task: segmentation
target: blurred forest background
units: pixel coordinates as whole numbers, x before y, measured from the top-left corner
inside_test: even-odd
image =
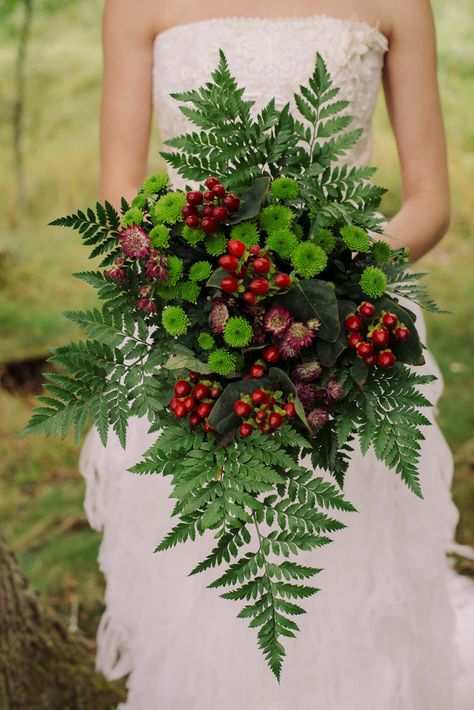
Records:
[[[61,316],[63,310],[92,307],[95,294],[70,275],[89,266],[77,235],[47,226],[48,221],[96,201],[98,173],[98,118],[101,74],[100,19],[102,4],[99,0],[2,0],[0,7],[0,317],[0,527],[31,584],[72,629],[78,628],[93,637],[102,608],[103,582],[96,563],[100,537],[89,529],[83,509],[84,486],[77,469],[79,446],[38,437],[19,440],[16,436],[28,419],[48,350],[78,335],[70,322]],[[474,128],[472,110],[474,103],[474,0],[434,0],[438,33],[439,73],[449,143],[454,217],[447,238],[416,267],[430,272],[431,295],[454,315],[428,317],[429,341],[445,377],[445,392],[440,405],[440,422],[455,456],[454,498],[461,512],[458,542],[474,544],[474,319],[473,241]],[[376,146],[373,164],[381,166],[376,180],[390,189],[382,208],[388,216],[396,211],[400,201],[398,165],[394,143],[381,97],[376,117]],[[150,156],[150,171],[160,166],[158,136],[154,131]],[[459,570],[473,575],[474,567],[458,559]],[[24,26],[24,9],[31,13]]]

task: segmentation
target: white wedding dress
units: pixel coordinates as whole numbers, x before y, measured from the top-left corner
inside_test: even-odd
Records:
[[[369,455],[355,454],[347,476],[346,495],[360,512],[341,516],[349,527],[335,535],[333,544],[302,556],[302,560],[324,569],[316,581],[322,591],[306,602],[308,614],[301,618],[301,634],[286,643],[287,653],[280,685],[275,681],[257,647],[255,631],[235,617],[239,607],[205,587],[217,574],[186,576],[212,548],[212,534],[158,555],[153,550],[172,525],[169,481],[160,476],[138,477],[127,472],[155,438],[147,434],[147,422],[135,419],[130,426],[126,452],[113,435],[104,449],[94,429],[89,433],[81,454],[81,469],[87,483],[86,508],[92,527],[104,531],[99,561],[107,582],[106,608],[98,634],[98,667],[111,679],[129,673],[127,710],[468,710],[474,708],[474,585],[450,571],[444,552],[452,541],[458,515],[450,496],[453,459],[436,423],[426,431],[421,468],[424,501],[417,499],[398,477]],[[317,16],[301,20],[236,18],[206,20],[169,29],[155,38],[154,99],[162,140],[192,128],[168,94],[196,87],[207,81],[218,60],[218,48],[225,50],[231,70],[259,110],[273,95],[281,107],[312,72],[316,50],[321,53],[364,135],[347,159],[351,164],[367,164],[371,156],[371,120],[379,88],[387,40],[378,29],[363,22]],[[435,404],[443,387],[438,369],[429,352],[423,371],[437,373],[439,380],[425,390]],[[185,182],[170,169],[173,185],[181,188]]]

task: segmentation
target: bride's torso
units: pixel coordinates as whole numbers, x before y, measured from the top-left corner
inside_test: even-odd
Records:
[[[340,19],[319,15],[303,18],[257,18],[235,17],[211,19],[177,25],[158,34],[154,43],[153,92],[154,105],[162,141],[194,128],[179,109],[179,103],[170,97],[170,93],[193,89],[206,82],[217,65],[219,49],[225,51],[231,71],[241,86],[245,87],[246,97],[255,102],[254,111],[258,111],[274,96],[279,107],[288,102],[293,103],[293,94],[308,78],[314,69],[314,62],[316,51],[323,56],[336,86],[341,88],[341,97],[350,101],[349,113],[355,118],[352,127],[363,128],[362,138],[345,157],[344,162],[360,165],[370,162],[372,143],[371,122],[380,85],[384,56],[389,43],[378,27],[370,25],[365,21]],[[170,168],[172,183],[181,188],[185,182]]]

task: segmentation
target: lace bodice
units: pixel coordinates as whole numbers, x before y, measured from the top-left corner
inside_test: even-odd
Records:
[[[293,104],[293,94],[313,71],[316,51],[322,54],[335,83],[341,90],[341,96],[351,102],[350,111],[355,120],[351,127],[361,127],[364,131],[358,143],[345,158],[345,162],[358,165],[366,164],[370,161],[372,146],[371,121],[379,88],[384,55],[388,47],[388,40],[378,29],[362,21],[338,19],[319,15],[306,18],[226,18],[205,20],[173,27],[160,33],[154,42],[153,99],[162,141],[192,129],[192,125],[179,110],[179,103],[170,97],[169,93],[192,89],[207,81],[218,62],[218,51],[221,47],[226,54],[232,72],[240,85],[246,88],[246,97],[255,102],[253,109],[257,113],[274,95],[280,108],[289,101]],[[168,167],[174,187],[183,187],[185,181]]]

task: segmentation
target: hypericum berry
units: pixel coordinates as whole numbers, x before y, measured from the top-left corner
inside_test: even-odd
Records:
[[[238,417],[243,418],[249,415],[252,409],[250,404],[241,400],[239,400],[234,403],[233,409],[235,413]]]
[[[264,365],[257,363],[251,366],[250,373],[254,378],[261,378],[265,373],[266,369]]]
[[[169,407],[174,411],[175,408],[179,402],[178,398],[177,397],[173,397],[170,401],[169,403]]]
[[[271,268],[271,263],[269,259],[265,257],[258,257],[253,263],[253,269],[259,273],[265,274],[269,272]]]
[[[198,205],[202,203],[203,201],[203,194],[199,191],[195,190],[197,191],[191,191],[187,193],[186,198],[188,204],[193,205]]]
[[[247,291],[242,294],[243,299],[247,302],[246,303],[253,305],[256,301],[256,296],[257,295],[252,292]]]
[[[352,332],[356,332],[360,331],[363,326],[363,322],[362,322],[361,318],[355,315],[348,315],[345,320],[345,324],[346,330]]]
[[[282,425],[283,421],[282,415],[277,412],[272,412],[269,417],[269,426],[272,428],[278,428]]]
[[[385,369],[395,366],[396,358],[392,351],[387,350],[379,353],[377,360],[377,365]]]
[[[220,184],[220,182],[218,178],[214,177],[211,177],[207,178],[204,184],[209,190],[210,192],[216,185]]]
[[[188,375],[191,381],[193,382],[197,382],[199,378],[199,373],[194,371],[189,371]]]
[[[261,277],[252,280],[249,286],[251,290],[258,295],[263,295],[269,291],[270,285],[267,279]]]
[[[265,361],[271,363],[277,362],[281,356],[279,350],[274,346],[269,346],[263,351],[262,356]]]
[[[265,410],[261,409],[255,413],[255,416],[258,421],[263,421],[265,420],[267,416],[267,412]]]
[[[253,245],[249,247],[250,254],[258,256],[261,252],[262,250],[260,246],[258,245]]]
[[[223,278],[220,283],[221,289],[227,293],[233,293],[237,291],[239,286],[238,282],[236,278],[232,276],[228,276]]]
[[[234,240],[230,239],[227,244],[227,251],[231,254],[239,258],[242,257],[246,250],[246,245],[242,242],[238,240]]]
[[[237,257],[231,254],[225,254],[219,258],[219,265],[228,271],[232,272],[236,270],[239,264],[239,261]]]
[[[375,307],[372,303],[368,302],[363,302],[359,307],[358,309],[360,314],[365,318],[371,318],[375,313]]]
[[[213,215],[212,215],[215,220],[219,222],[227,219],[229,214],[227,208],[223,206],[217,206],[213,207]]]
[[[214,198],[214,195],[212,191],[211,190],[207,190],[203,192],[203,197],[204,201],[211,202],[213,202]]]
[[[210,397],[213,399],[218,399],[222,393],[222,389],[219,387],[215,386],[210,388]]]
[[[383,315],[382,321],[384,326],[389,329],[393,329],[398,323],[398,319],[396,315],[388,312]]]
[[[180,418],[184,418],[187,414],[188,413],[183,403],[179,402],[178,403],[173,410],[176,417]]]
[[[187,216],[185,221],[187,226],[191,228],[196,228],[200,226],[200,220],[198,216],[194,214],[191,214]]]
[[[198,415],[202,418],[204,418],[208,417],[212,410],[212,405],[206,402],[201,402],[201,404],[197,407],[196,411]]]
[[[405,326],[399,326],[395,331],[395,337],[400,341],[404,341],[408,339],[410,333],[409,329]]]
[[[208,397],[209,393],[209,389],[206,385],[202,384],[196,384],[194,388],[193,394],[196,399],[201,400],[205,399]]]
[[[212,233],[216,231],[218,226],[217,223],[213,217],[209,217],[205,216],[201,221],[201,229],[206,233]]]
[[[373,331],[370,337],[375,344],[380,347],[383,347],[387,345],[389,341],[389,333],[386,329],[382,328],[377,328],[373,330]]]
[[[356,345],[357,352],[360,357],[365,358],[371,355],[372,355],[374,349],[372,344],[367,342],[361,342]]]
[[[290,419],[294,418],[296,415],[296,410],[294,402],[289,402],[284,405],[285,413],[286,411],[286,416]]]
[[[191,396],[185,398],[183,402],[183,403],[187,411],[190,412],[195,408],[196,402],[195,398]]]
[[[218,184],[211,188],[214,195],[218,197],[222,197],[226,194],[226,190],[224,186],[220,184]]]
[[[232,212],[237,211],[240,205],[240,198],[236,195],[232,193],[229,193],[224,196],[223,201],[223,205],[228,208]]]
[[[290,286],[292,282],[291,278],[288,274],[280,273],[275,276],[275,284],[280,288],[287,288]]]
[[[203,427],[205,432],[208,433],[213,432],[213,428],[207,423],[209,422],[205,422],[204,427]]]
[[[375,353],[372,354],[364,358],[363,360],[366,365],[369,366],[375,365],[377,361],[377,357]]]
[[[192,215],[196,215],[198,214],[196,206],[189,204],[185,204],[187,205],[184,205],[181,211],[182,212],[182,216],[186,218],[187,216]]]
[[[253,427],[248,423],[242,423],[239,428],[240,435],[245,438],[251,435],[253,431]]]
[[[360,343],[363,341],[362,335],[359,333],[351,333],[348,337],[348,343],[350,347],[354,348]]]
[[[261,389],[255,389],[251,394],[251,398],[254,403],[258,405],[262,404],[267,398],[267,396],[265,392]]]
[[[192,387],[189,381],[181,380],[175,383],[174,392],[177,397],[185,397],[191,393]]]
[[[189,415],[188,420],[191,425],[192,426],[196,426],[200,423],[202,419],[197,412],[193,412]]]
[[[210,204],[207,204],[203,206],[202,211],[202,216],[205,217],[209,217],[213,218],[214,209],[214,205]]]

